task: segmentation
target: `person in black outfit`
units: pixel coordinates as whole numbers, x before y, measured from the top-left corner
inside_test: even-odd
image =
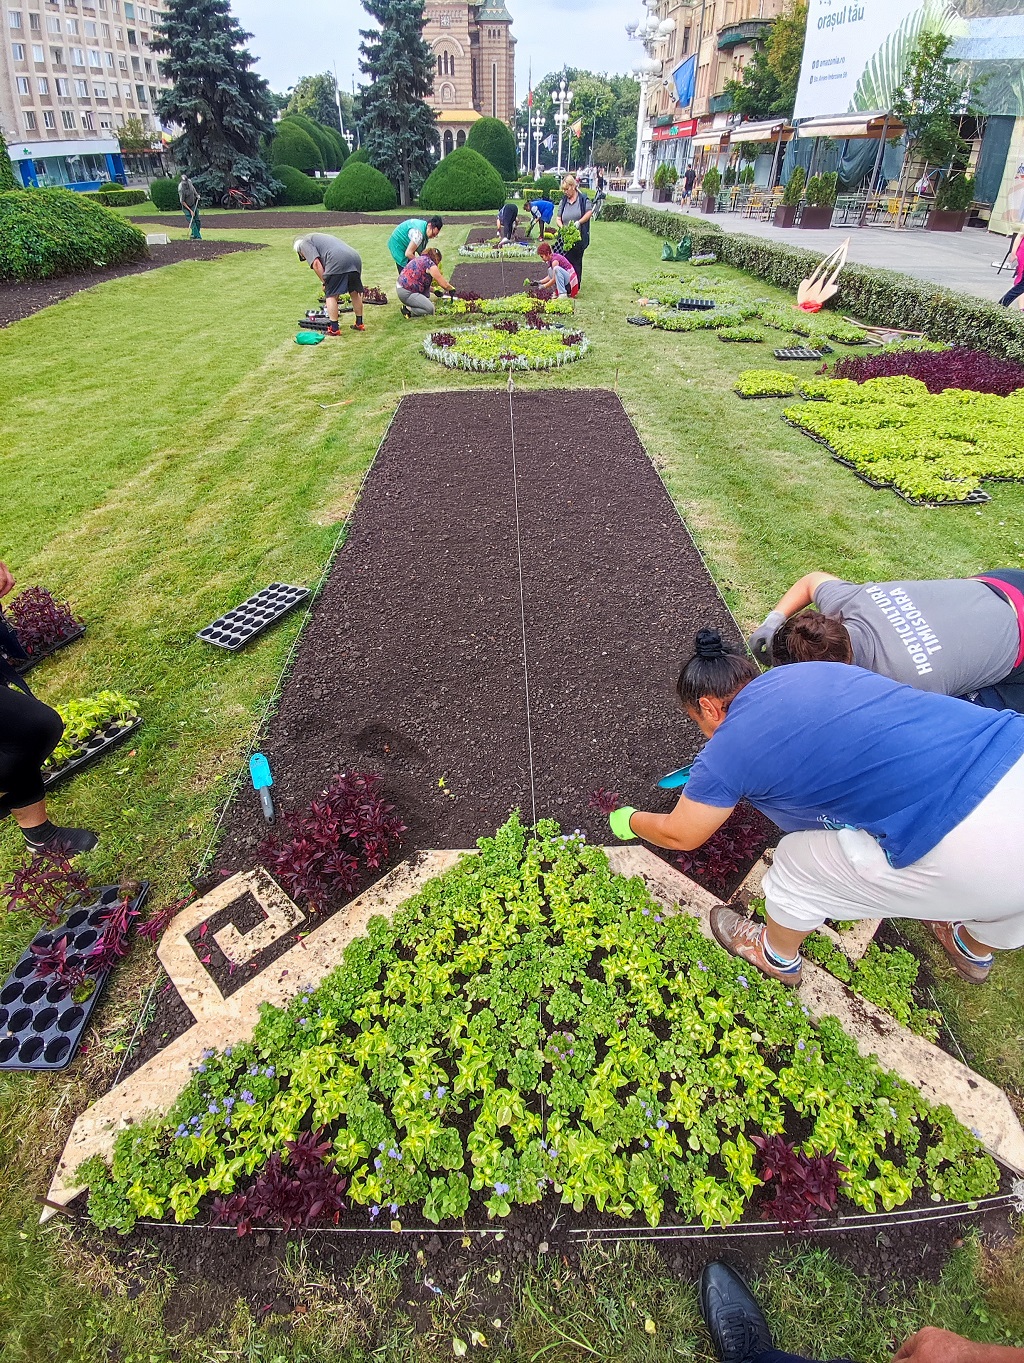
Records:
[[[15,634],[0,616],[0,817],[11,814],[21,829],[28,847],[34,854],[51,853],[71,857],[90,850],[98,844],[98,836],[90,830],[55,826],[48,818],[41,768],[42,764],[58,744],[64,729],[63,721],[57,712],[34,697],[27,685],[5,658],[25,659],[26,655]],[[14,586],[14,580],[5,564],[0,561],[0,598],[8,594]]]
[[[499,211],[496,224],[499,237],[502,241],[513,241],[518,217],[518,206],[508,201]]]
[[[557,230],[571,222],[579,228],[581,239],[577,245],[562,252],[575,269],[580,286],[582,285],[583,263],[583,255],[589,245],[592,208],[589,197],[578,189],[577,182],[573,175],[567,175],[562,182],[562,198],[556,214],[555,225]]]

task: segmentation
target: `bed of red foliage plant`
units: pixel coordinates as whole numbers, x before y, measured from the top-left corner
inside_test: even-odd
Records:
[[[281,1227],[285,1232],[327,1222],[337,1223],[344,1204],[341,1198],[348,1180],[336,1173],[329,1163],[331,1143],[322,1132],[302,1132],[295,1141],[287,1143],[287,1165],[279,1153],[272,1154],[248,1190],[234,1193],[228,1197],[215,1199],[212,1209],[213,1224],[235,1225],[239,1236],[247,1234],[256,1226]]]
[[[931,393],[937,393],[949,388],[1006,396],[1024,386],[1024,366],[979,350],[962,347],[954,347],[941,351],[905,351],[843,358],[836,363],[830,377],[863,382],[874,377],[909,376],[924,382]]]
[[[509,334],[517,334],[520,328],[519,323],[516,319],[504,319],[493,322],[493,330],[505,332]]]
[[[382,290],[374,286],[364,286],[363,297],[364,303],[375,304],[380,305],[387,304],[388,300],[386,293]]]
[[[774,1198],[764,1204],[763,1213],[766,1218],[778,1221],[785,1229],[804,1230],[823,1214],[831,1214],[837,1206],[841,1175],[847,1168],[838,1162],[833,1153],[809,1157],[779,1134],[765,1137],[753,1136],[752,1141],[758,1152],[758,1174],[767,1186],[774,1184]]]
[[[81,629],[84,622],[75,615],[68,603],[57,600],[45,587],[31,587],[23,590],[11,599],[8,607],[9,621],[23,648],[30,658],[45,652]]]
[[[431,340],[434,345],[440,348],[445,348],[454,346],[456,342],[456,338],[454,334],[449,332],[436,332],[431,335]]]
[[[260,848],[261,863],[294,900],[307,903],[312,908],[320,911],[328,900],[353,894],[363,869],[378,870],[387,857],[392,845],[407,828],[394,811],[396,807],[382,798],[382,776],[372,772],[354,772],[335,775],[326,791],[303,812],[285,816],[286,837],[269,837]]]
[[[738,874],[749,869],[763,852],[776,830],[773,824],[749,805],[740,804],[722,826],[700,847],[692,851],[677,853],[676,863],[683,872],[697,880],[712,893],[722,897],[729,893]]]

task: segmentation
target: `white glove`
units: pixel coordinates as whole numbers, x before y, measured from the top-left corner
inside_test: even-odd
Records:
[[[778,610],[771,610],[763,622],[749,637],[748,646],[756,661],[763,666],[771,667],[771,644],[775,634],[787,618],[785,614]]]

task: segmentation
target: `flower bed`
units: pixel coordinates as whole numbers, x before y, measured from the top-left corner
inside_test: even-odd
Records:
[[[506,369],[550,369],[580,360],[590,347],[584,333],[553,328],[520,327],[513,319],[508,322],[460,328],[447,332],[437,331],[424,338],[423,349],[428,357],[448,367],[484,372],[502,371]]]
[[[831,1018],[815,1027],[791,993],[707,941],[689,914],[665,915],[640,881],[611,874],[605,854],[543,820],[530,837],[515,816],[481,848],[347,948],[342,963],[316,990],[301,990],[288,1009],[265,1008],[251,1043],[206,1056],[167,1118],[142,1122],[118,1135],[111,1168],[95,1157],[77,1175],[90,1186],[89,1211],[96,1225],[129,1231],[138,1217],[232,1220],[243,1234],[255,1222],[304,1226],[322,1218],[365,1226],[383,1213],[396,1229],[406,1207],[437,1223],[465,1216],[472,1205],[494,1217],[552,1194],[571,1206],[659,1223],[665,1212],[710,1226],[738,1221],[765,1182],[765,1146],[797,1164],[819,1166],[836,1193],[866,1211],[903,1205],[919,1187],[940,1201],[979,1198],[998,1187],[997,1167],[947,1108],[932,1108],[916,1089],[865,1057]],[[797,1197],[785,1211],[797,1224],[814,1211],[809,1196]]]
[[[962,347],[942,347],[925,350],[905,349],[841,359],[834,367],[832,373],[835,378],[850,380],[860,383],[870,379],[894,376],[910,376],[923,382],[931,394],[954,388],[1006,397],[1024,386],[1024,364],[995,357],[984,351]]]
[[[978,485],[985,479],[1024,481],[1024,455],[1019,434],[1024,427],[1024,389],[1008,397],[950,389],[933,395],[919,379],[900,376],[867,380],[861,384],[842,379],[800,380],[805,395],[816,400],[785,409],[786,419],[827,446],[830,452],[875,486],[890,487],[911,502],[926,505],[965,504],[987,499]]]
[[[494,241],[479,244],[467,243],[458,248],[458,256],[478,260],[518,260],[537,259],[536,249],[532,245],[515,243],[499,246]]]
[[[574,301],[570,298],[538,298],[526,292],[495,299],[467,298],[458,297],[452,298],[445,296],[438,301],[436,309],[438,317],[461,316],[472,314],[523,315],[533,312],[555,315],[571,315],[574,310]]]

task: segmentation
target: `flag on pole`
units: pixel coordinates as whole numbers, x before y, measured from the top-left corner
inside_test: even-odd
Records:
[[[673,78],[676,89],[678,105],[685,109],[691,105],[694,99],[697,69],[697,55],[695,52],[692,56],[678,66],[673,73]]]
[[[582,118],[578,118],[574,123],[570,125],[570,131],[574,137],[578,139],[582,138],[583,122]]]

